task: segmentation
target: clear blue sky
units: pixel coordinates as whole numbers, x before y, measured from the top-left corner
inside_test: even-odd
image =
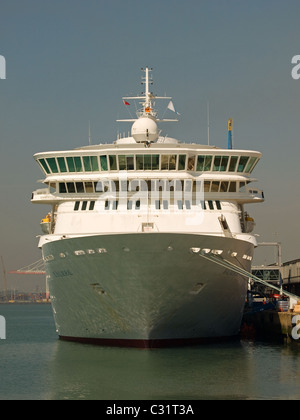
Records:
[[[165,126],[166,133],[182,140],[206,143],[206,103],[210,103],[211,143],[225,148],[227,144],[227,119],[232,116],[235,147],[262,151],[264,157],[254,173],[265,192],[266,203],[247,208],[255,218],[261,241],[281,240],[284,260],[300,258],[300,196],[299,192],[300,120],[300,81],[291,79],[292,57],[300,53],[300,2],[292,0],[153,0],[148,2],[137,0],[0,0],[0,54],[6,58],[7,80],[0,80],[0,252],[9,270],[22,267],[40,258],[36,236],[40,234],[39,222],[48,208],[30,204],[31,192],[38,187],[37,180],[43,176],[32,158],[33,153],[47,150],[76,148],[88,142],[88,121],[91,121],[92,139],[94,143],[115,140],[118,129],[127,130],[126,126],[118,126],[115,118],[128,116],[120,98],[124,95],[140,93],[140,68],[147,65],[154,68],[154,93],[173,96],[175,105],[181,114],[180,124]],[[10,276],[9,285],[20,289],[44,285],[44,279]]]

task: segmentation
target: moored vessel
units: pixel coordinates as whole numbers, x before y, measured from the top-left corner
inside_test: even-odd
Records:
[[[250,272],[256,239],[252,232],[256,223],[244,208],[247,204],[264,202],[263,191],[252,186],[252,173],[261,156],[260,152],[248,150],[223,149],[213,146],[183,143],[176,139],[161,135],[158,124],[174,119],[160,119],[155,108],[155,100],[167,100],[166,107],[176,113],[172,98],[154,96],[150,91],[150,70],[146,67],[144,76],[145,92],[140,96],[122,98],[127,107],[133,100],[140,103],[136,118],[124,120],[133,122],[130,137],[118,137],[112,144],[84,146],[78,149],[40,153],[34,156],[45,175],[45,188],[33,192],[32,202],[50,205],[51,210],[43,223],[43,233],[39,243],[45,263],[52,305],[58,334],[62,339],[110,345],[140,347],[157,347],[224,339],[238,334],[242,317],[247,289],[245,278],[201,257],[203,255],[217,255]]]

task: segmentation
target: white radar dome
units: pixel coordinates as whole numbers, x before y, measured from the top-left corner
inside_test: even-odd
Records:
[[[146,117],[142,117],[137,120],[133,125],[131,131],[132,136],[136,141],[137,142],[154,141],[158,139],[159,134],[158,129],[158,127],[156,123],[152,118]]]

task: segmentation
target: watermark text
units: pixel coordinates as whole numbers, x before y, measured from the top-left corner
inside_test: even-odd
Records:
[[[5,340],[6,338],[6,321],[5,317],[1,316],[0,317],[0,340]]]
[[[0,55],[0,79],[6,79],[6,61],[4,56]]]

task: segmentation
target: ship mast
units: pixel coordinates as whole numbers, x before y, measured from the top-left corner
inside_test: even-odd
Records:
[[[151,110],[152,102],[150,97],[149,86],[149,69],[147,66],[145,69],[145,96],[146,98],[145,103],[144,105],[145,109],[150,108]]]
[[[178,122],[178,119],[159,119],[157,111],[153,108],[155,104],[154,100],[159,99],[172,100],[172,97],[162,96],[157,96],[150,92],[150,84],[153,84],[152,80],[150,76],[150,72],[154,69],[147,67],[140,69],[145,72],[145,76],[142,78],[142,82],[145,86],[145,92],[140,95],[142,96],[128,96],[121,98],[126,102],[130,100],[140,100],[140,104],[142,105],[142,108],[136,112],[138,118],[126,119],[118,119],[117,122],[134,122],[141,118],[146,117],[150,117],[156,122]]]

